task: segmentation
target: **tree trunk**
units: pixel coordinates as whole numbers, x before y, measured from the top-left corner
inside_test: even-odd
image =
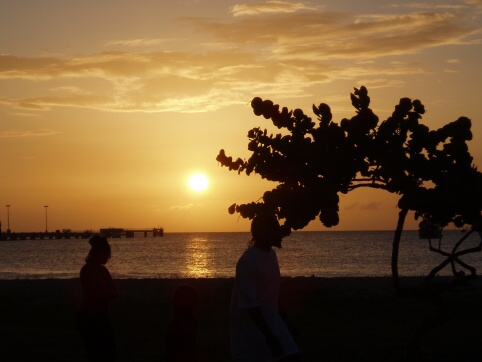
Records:
[[[398,265],[399,247],[405,219],[409,209],[403,209],[399,211],[399,216],[397,226],[394,237],[392,249],[392,259],[391,261],[392,275],[394,286],[397,292],[401,292],[401,289],[398,271]]]

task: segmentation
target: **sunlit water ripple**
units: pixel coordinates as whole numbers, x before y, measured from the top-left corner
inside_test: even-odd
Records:
[[[250,237],[250,233],[166,233],[163,238],[153,237],[138,237],[131,239],[110,239],[112,250],[112,258],[107,265],[114,278],[148,278],[219,277],[226,278],[233,277],[236,261],[245,249]],[[296,232],[283,240],[283,249],[276,249],[282,274],[288,276],[347,277],[378,276],[391,276],[390,266],[393,235],[393,231],[325,231],[323,232]],[[0,279],[76,278],[89,250],[88,240],[30,240],[0,241]],[[399,260],[399,273],[403,276],[418,276],[427,275],[432,268],[444,260],[442,256],[429,251],[427,240],[419,240],[416,231],[405,231],[402,237]],[[447,247],[453,245],[463,234],[459,231],[444,231],[442,246]],[[482,261],[480,252],[461,258],[481,271]],[[479,237],[474,235],[467,240],[467,245],[474,246],[479,242]],[[451,275],[450,268],[445,268],[439,275]]]

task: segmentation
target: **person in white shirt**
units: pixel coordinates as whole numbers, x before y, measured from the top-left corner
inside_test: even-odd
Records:
[[[280,271],[276,254],[272,247],[281,248],[282,235],[280,225],[275,215],[271,214],[256,215],[251,224],[252,239],[248,248],[239,259],[236,266],[236,273],[230,309],[231,353],[234,362],[245,362],[300,361],[299,351],[289,330],[278,310],[278,303],[280,283]]]

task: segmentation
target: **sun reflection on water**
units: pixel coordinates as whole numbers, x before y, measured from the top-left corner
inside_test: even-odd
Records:
[[[187,241],[186,249],[185,268],[189,277],[197,278],[206,277],[212,277],[213,271],[211,267],[212,261],[212,253],[210,250],[210,246],[207,238],[200,236],[194,236]]]

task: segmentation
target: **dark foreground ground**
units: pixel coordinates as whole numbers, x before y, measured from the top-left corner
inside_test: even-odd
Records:
[[[482,283],[476,280],[452,292],[442,294],[440,301],[417,297],[400,298],[394,292],[390,278],[283,278],[282,292],[285,308],[300,332],[298,343],[303,355],[303,361],[411,361],[421,360],[444,361],[482,361]],[[112,306],[110,315],[117,341],[120,361],[164,361],[165,326],[171,315],[170,296],[175,287],[183,283],[192,284],[200,295],[198,348],[201,362],[229,361],[228,309],[233,279],[154,279],[150,280],[115,280],[123,297]],[[74,325],[74,314],[80,298],[79,279],[69,280],[0,280],[0,361],[85,361],[85,354],[82,343]],[[426,324],[431,326],[420,338],[420,355],[412,342],[418,328]],[[417,283],[421,280],[405,279],[405,283]]]

